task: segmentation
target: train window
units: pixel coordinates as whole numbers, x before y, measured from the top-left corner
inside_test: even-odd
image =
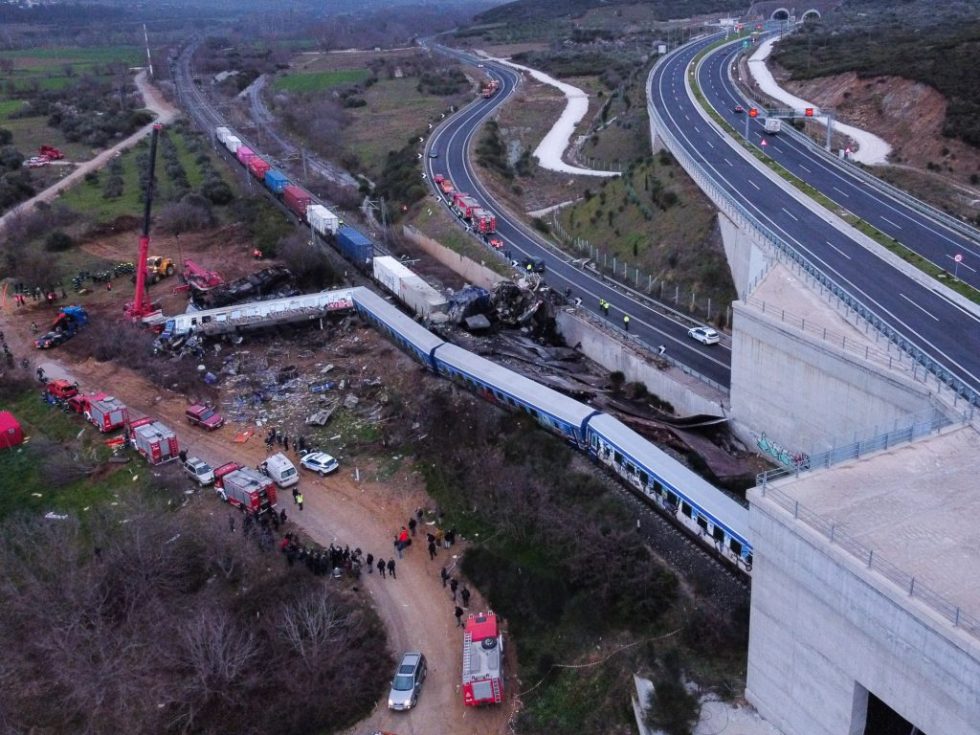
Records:
[[[668,491],[666,495],[668,503],[673,507],[677,508],[676,507],[678,503],[678,497],[672,492]]]
[[[631,474],[635,473],[636,469],[634,465],[630,462],[626,462],[625,464],[625,468],[627,472]]]
[[[617,464],[622,464],[623,460],[623,456],[620,452],[616,451],[615,453],[614,451],[614,459]]]
[[[690,505],[685,502],[681,502],[681,508],[682,512],[685,516],[690,517],[692,516],[692,509]]]
[[[698,516],[696,520],[698,525],[703,531],[707,532],[708,528],[707,520],[704,517]]]
[[[653,480],[653,489],[655,493],[660,494],[664,494],[664,489],[662,484],[657,480]]]
[[[715,540],[720,542],[724,540],[724,532],[722,528],[716,525],[713,529],[712,535]]]
[[[639,473],[639,478],[643,486],[647,486],[649,478],[646,472],[641,470]]]
[[[742,550],[742,546],[740,542],[734,539],[731,539],[729,545],[732,552],[737,556],[741,556]]]
[[[538,413],[535,409],[528,407],[528,412],[533,418],[537,419],[538,417]]]

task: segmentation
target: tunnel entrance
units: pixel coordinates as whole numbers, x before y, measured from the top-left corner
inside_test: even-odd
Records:
[[[927,735],[919,729],[905,719],[872,693],[868,692],[867,720],[863,735]]]

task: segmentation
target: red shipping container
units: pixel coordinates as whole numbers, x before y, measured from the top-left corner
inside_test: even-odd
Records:
[[[236,154],[237,159],[245,166],[256,155],[253,150],[243,145],[237,149]]]
[[[255,177],[261,181],[264,181],[265,174],[272,166],[258,156],[254,156],[249,160],[247,165],[249,170]]]
[[[312,201],[312,196],[307,192],[298,186],[290,184],[283,190],[283,199],[284,203],[296,216],[305,221],[307,208]]]

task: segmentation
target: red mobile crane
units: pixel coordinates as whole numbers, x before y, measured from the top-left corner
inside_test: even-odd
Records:
[[[146,287],[146,273],[150,239],[149,234],[151,210],[154,184],[156,150],[159,133],[162,128],[162,124],[155,124],[152,129],[149,159],[149,172],[145,196],[144,218],[142,233],[139,239],[139,247],[138,260],[136,266],[136,288],[133,302],[126,305],[125,310],[127,317],[134,321],[138,321],[157,310],[147,298]]]

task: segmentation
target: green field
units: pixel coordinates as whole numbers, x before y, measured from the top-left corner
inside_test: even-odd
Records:
[[[23,107],[24,103],[19,100],[14,99],[10,100],[6,100],[0,101],[0,120],[6,121],[12,113],[19,111]]]
[[[309,93],[316,92],[339,86],[359,83],[372,75],[368,69],[352,69],[320,72],[289,74],[277,79],[274,85],[275,89],[281,91]]]
[[[17,97],[19,92],[27,89],[35,83],[42,89],[61,89],[71,84],[74,78],[94,72],[95,66],[109,64],[123,64],[128,67],[140,65],[145,61],[144,51],[138,46],[108,46],[91,48],[62,47],[0,51],[0,59],[11,59],[14,63],[14,70],[3,77],[4,84],[0,86],[0,99],[7,100]]]

